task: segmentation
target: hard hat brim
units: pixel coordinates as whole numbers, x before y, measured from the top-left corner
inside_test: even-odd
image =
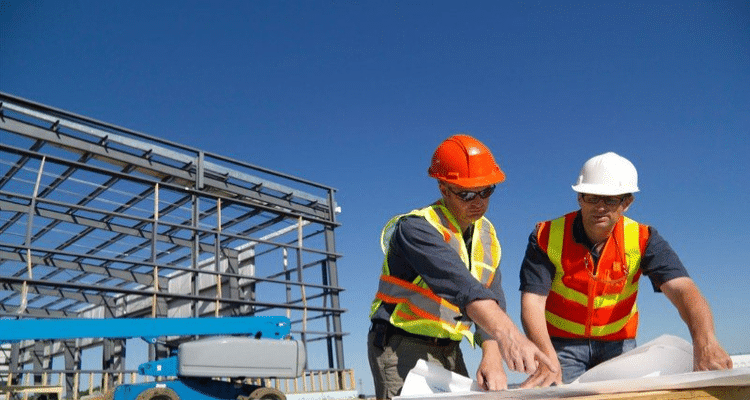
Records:
[[[638,192],[640,190],[636,187],[630,188],[619,187],[615,187],[607,185],[595,184],[590,184],[580,183],[582,184],[573,185],[572,188],[575,192],[582,193],[607,196],[613,196],[626,194]]]
[[[442,177],[434,177],[444,182],[450,183],[464,188],[471,188],[487,186],[494,185],[503,182],[505,179],[505,175],[502,171],[498,170],[487,176],[468,178],[449,179]]]

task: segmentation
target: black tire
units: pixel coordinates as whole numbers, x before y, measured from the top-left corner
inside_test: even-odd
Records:
[[[177,395],[175,391],[169,388],[163,387],[158,388],[154,387],[155,388],[150,388],[140,393],[136,398],[136,400],[180,400],[179,396]]]
[[[286,400],[286,397],[284,393],[276,389],[267,387],[261,387],[252,391],[249,396],[248,396],[250,400]]]

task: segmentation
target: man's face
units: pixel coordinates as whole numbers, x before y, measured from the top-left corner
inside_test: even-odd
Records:
[[[578,201],[581,208],[582,219],[586,232],[590,235],[593,233],[600,235],[610,233],[615,225],[628,209],[634,198],[630,195],[606,196],[601,196],[590,194],[586,194],[578,193]],[[589,237],[593,240],[597,240],[601,237]]]
[[[486,213],[489,203],[489,198],[494,189],[494,185],[488,186],[472,187],[466,188],[443,182],[438,185],[446,205],[456,218],[461,226],[462,229],[466,229],[469,225],[478,220]]]

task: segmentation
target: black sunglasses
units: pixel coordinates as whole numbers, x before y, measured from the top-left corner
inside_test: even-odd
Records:
[[[457,196],[460,199],[466,202],[469,202],[473,200],[478,196],[483,199],[490,197],[494,193],[495,187],[497,186],[493,185],[480,191],[465,191],[455,192],[446,186],[450,192]]]
[[[627,196],[602,196],[590,194],[582,194],[581,196],[584,202],[591,204],[597,204],[603,200],[606,205],[611,206],[618,205],[622,203]]]

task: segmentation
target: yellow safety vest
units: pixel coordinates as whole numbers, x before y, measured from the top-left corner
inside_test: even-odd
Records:
[[[490,287],[501,258],[501,249],[493,225],[484,217],[475,222],[471,247],[472,251],[470,258],[458,223],[448,209],[440,202],[428,207],[392,218],[386,225],[381,234],[381,247],[385,255],[378,291],[371,307],[370,318],[382,303],[397,305],[390,317],[390,324],[412,333],[439,338],[448,338],[459,341],[465,336],[474,346],[474,336],[470,330],[472,322],[460,312],[459,307],[436,295],[419,276],[410,282],[391,276],[388,265],[388,253],[390,238],[395,226],[402,217],[413,215],[423,217],[442,235],[444,239],[459,255],[474,277],[486,287]]]

